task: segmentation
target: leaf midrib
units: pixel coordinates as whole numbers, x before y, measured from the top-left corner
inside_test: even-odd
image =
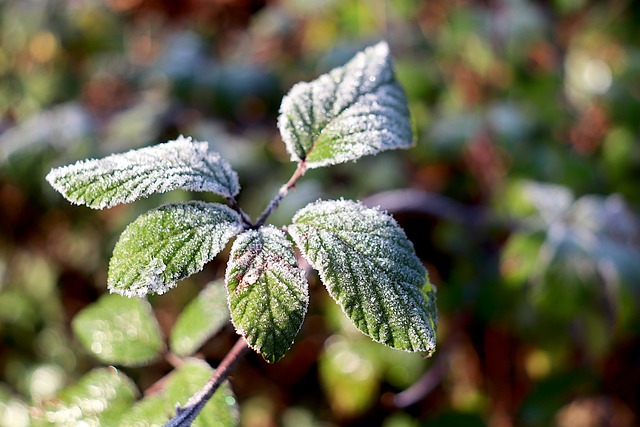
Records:
[[[347,104],[340,110],[336,113],[332,112],[328,114],[331,117],[316,131],[312,126],[308,126],[312,132],[312,144],[306,152],[304,157],[300,160],[306,160],[310,155],[318,144],[320,137],[328,127],[332,125],[344,112],[359,102],[360,99],[368,94],[375,94],[383,87],[394,84],[393,78],[385,80],[381,79],[379,83],[373,87],[367,92],[361,92],[359,89],[352,102]],[[345,80],[341,80],[335,86],[332,105],[335,105],[335,96],[338,91],[338,88],[342,86]],[[365,76],[363,72],[360,77],[361,79]],[[357,86],[360,88],[361,84]]]

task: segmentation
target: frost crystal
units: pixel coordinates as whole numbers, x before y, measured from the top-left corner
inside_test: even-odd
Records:
[[[161,294],[175,286],[176,282],[199,271],[221,251],[229,240],[243,230],[238,214],[223,204],[195,202],[169,204],[143,214],[124,231],[114,249],[109,268],[108,284],[110,291],[126,296],[143,297],[150,293]]]
[[[86,205],[96,209],[108,208],[121,203],[129,203],[152,194],[165,192],[177,189],[196,191],[210,191],[230,198],[239,192],[238,177],[226,160],[222,159],[219,154],[208,151],[208,142],[198,142],[181,136],[176,140],[154,146],[111,155],[98,161],[94,159],[81,161],[71,165],[53,169],[46,178],[51,185],[73,203]]]
[[[226,275],[229,303],[233,323],[238,333],[242,335],[250,346],[262,355],[268,362],[274,362],[281,358],[290,347],[301,326],[305,316],[308,304],[308,289],[304,271],[298,267],[294,250],[283,232],[271,226],[246,231],[237,238],[233,245]]]
[[[343,67],[337,68],[309,83],[297,83],[284,98],[281,105],[278,126],[291,160],[297,162],[306,161],[308,169],[346,162],[386,150],[412,147],[413,139],[406,96],[395,79],[387,44],[382,42],[359,53]]]
[[[415,254],[412,244],[393,218],[375,209],[370,209],[356,202],[340,200],[336,201],[318,201],[303,208],[293,217],[293,224],[287,229],[305,257],[317,271],[332,297],[338,302],[357,328],[377,341],[395,348],[410,351],[433,351],[435,347],[436,328],[435,289],[429,284],[425,269]]]

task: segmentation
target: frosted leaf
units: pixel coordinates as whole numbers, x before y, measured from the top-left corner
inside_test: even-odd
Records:
[[[412,131],[406,97],[402,89],[395,79],[388,46],[384,41],[359,53],[343,67],[336,68],[310,83],[297,83],[283,99],[277,124],[292,161],[298,162],[306,161],[308,169],[355,160],[363,156],[375,154],[385,150],[411,147],[413,143]]]
[[[185,278],[199,271],[221,251],[229,240],[243,230],[238,214],[222,204],[194,201],[187,203],[167,204],[142,215],[126,228],[116,245],[109,265],[108,284],[110,291],[126,296],[136,296],[141,297],[152,293],[161,294],[174,287],[177,281]]]
[[[571,190],[563,186],[552,184],[529,181],[523,184],[522,192],[524,196],[535,208],[548,226],[558,220],[562,220],[563,216],[574,201],[574,196]]]
[[[141,366],[157,358],[163,349],[163,338],[156,320],[149,303],[145,300],[125,298],[119,295],[105,294],[96,303],[87,307],[75,316],[72,323],[73,331],[83,346],[102,362],[127,366]]]
[[[52,169],[46,178],[51,185],[73,203],[85,205],[95,209],[107,208],[122,203],[129,203],[152,194],[165,192],[177,189],[213,192],[229,198],[239,192],[238,177],[226,160],[222,159],[217,153],[208,152],[208,142],[198,142],[181,136],[176,140],[154,146],[111,155],[102,159],[84,160],[68,166]]]
[[[249,230],[238,237],[233,246],[226,273],[229,304],[233,323],[238,333],[244,337],[248,344],[270,362],[274,362],[281,358],[290,347],[301,326],[305,316],[308,304],[308,288],[303,270],[298,267],[296,257],[292,245],[283,232],[271,226],[266,226],[256,230]]]
[[[435,290],[429,283],[426,272],[405,234],[392,217],[379,211],[351,201],[319,201],[306,206],[293,217],[293,224],[287,228],[304,256],[318,272],[322,281],[330,293],[358,329],[375,340],[396,349],[431,352],[435,349],[436,325]]]

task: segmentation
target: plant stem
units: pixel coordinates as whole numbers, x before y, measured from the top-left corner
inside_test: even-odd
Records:
[[[271,214],[278,206],[283,198],[287,195],[291,188],[295,187],[297,181],[305,174],[306,170],[306,161],[301,161],[298,165],[296,169],[291,177],[288,182],[281,187],[275,197],[271,201],[267,207],[263,212],[258,220],[254,225],[253,228],[258,228],[264,224],[267,219]]]
[[[236,211],[240,216],[240,217],[246,228],[251,228],[253,227],[253,223],[251,222],[251,218],[240,208],[235,198],[233,197],[226,197],[227,201],[232,209]]]
[[[230,375],[231,371],[242,357],[250,350],[243,338],[239,338],[232,348],[226,355],[202,389],[192,396],[183,407],[176,407],[176,415],[164,427],[185,427],[190,426],[193,421],[226,378]]]

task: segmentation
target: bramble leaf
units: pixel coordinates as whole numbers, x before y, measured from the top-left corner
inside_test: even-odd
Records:
[[[283,232],[271,226],[266,226],[256,230],[250,230],[240,235],[234,243],[226,273],[229,302],[233,324],[249,345],[270,362],[274,362],[281,358],[290,347],[301,326],[305,316],[308,304],[308,289],[304,271],[298,267],[296,257],[292,245]]]
[[[140,299],[131,299],[116,295],[107,294],[102,296],[97,302],[84,309],[73,318],[72,325],[74,332],[83,346],[102,362],[127,366],[139,366],[149,362],[158,357],[163,348],[163,340],[159,327],[148,302]]]
[[[293,162],[306,161],[307,168],[315,168],[349,161],[390,149],[409,148],[414,144],[406,97],[403,90],[395,79],[388,46],[384,41],[359,53],[343,67],[339,67],[311,82],[297,83],[283,99],[278,120],[278,128]]]
[[[209,284],[187,305],[178,318],[172,330],[170,340],[170,348],[176,355],[181,356],[191,355],[228,322],[230,317],[226,299],[226,290],[221,280]]]
[[[176,404],[184,405],[192,395],[196,393],[214,372],[207,363],[197,359],[190,358],[184,360],[183,364],[168,376],[164,387],[159,393],[146,397],[134,405],[121,419],[119,425],[126,426],[151,427],[158,427],[166,425],[171,414],[175,413]],[[225,381],[208,402],[193,423],[193,426],[208,426],[231,427],[239,424],[239,412],[236,400],[230,388],[229,383]]]
[[[294,216],[292,225],[287,229],[305,257],[318,272],[329,292],[358,329],[375,340],[394,348],[409,351],[422,351],[431,352],[435,349],[436,327],[435,290],[429,282],[424,268],[415,253],[411,243],[392,217],[379,211],[351,201],[319,201],[306,206]]]
[[[33,417],[34,426],[97,426],[120,425],[119,420],[121,416],[130,406],[138,392],[136,386],[126,375],[112,367],[94,369],[82,377],[79,382],[62,390],[57,396],[41,403],[38,408],[34,408]]]
[[[243,229],[238,214],[222,204],[193,201],[188,203],[167,204],[142,215],[126,228],[116,245],[109,265],[108,284],[110,291],[129,297],[134,296],[142,297],[150,293],[161,294],[174,287],[178,281],[199,271],[221,251],[229,240]]]
[[[240,189],[237,175],[226,160],[222,159],[219,154],[208,151],[208,142],[198,142],[182,136],[175,140],[153,146],[112,155],[99,160],[95,159],[80,161],[72,165],[52,169],[45,179],[72,203],[85,205],[95,209],[101,209],[111,207],[121,203],[129,203],[152,194],[179,189],[194,191],[208,191],[227,197],[235,196]]]

